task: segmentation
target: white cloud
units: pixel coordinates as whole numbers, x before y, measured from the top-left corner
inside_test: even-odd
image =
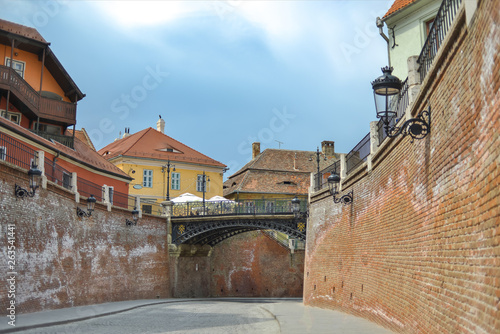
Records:
[[[132,1],[98,1],[92,2],[98,9],[106,13],[107,16],[123,27],[149,26],[162,24],[176,19],[184,17],[203,10],[205,6],[203,2],[193,1],[153,1],[149,0],[139,1],[136,0]]]

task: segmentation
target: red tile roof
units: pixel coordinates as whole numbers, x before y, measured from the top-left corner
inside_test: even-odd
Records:
[[[386,18],[390,15],[406,7],[412,3],[416,2],[418,0],[395,0],[393,4],[383,18],[385,19]]]
[[[95,147],[92,142],[85,129],[83,128],[80,130],[76,130],[75,133],[75,138],[77,138],[88,146],[93,150],[96,151]],[[66,135],[69,136],[73,136],[73,130],[71,129],[67,129],[66,131]]]
[[[68,157],[77,162],[79,162],[102,172],[109,173],[128,180],[132,180],[133,179],[120,169],[99,155],[96,151],[91,149],[88,145],[77,138],[74,141],[74,150],[60,143],[47,140],[12,122],[0,116],[0,125],[13,131],[48,148],[57,152],[58,151],[64,156]]]
[[[18,35],[38,41],[43,43],[48,44],[48,43],[40,34],[36,29],[22,25],[12,22],[0,19],[0,30],[4,30]]]
[[[236,193],[257,193],[280,194],[307,194],[310,183],[310,172],[317,172],[316,152],[312,151],[283,150],[275,149],[266,149],[237,172],[231,176],[224,183],[224,196]],[[320,171],[331,165],[338,159],[338,155],[334,155],[326,160],[320,159]]]
[[[99,155],[100,154],[108,160],[119,156],[123,156],[139,158],[146,158],[164,160],[170,159],[172,161],[183,162],[224,168],[227,166],[219,162],[162,133],[150,127],[124,138],[117,140],[98,151]],[[172,151],[168,151],[170,148]]]

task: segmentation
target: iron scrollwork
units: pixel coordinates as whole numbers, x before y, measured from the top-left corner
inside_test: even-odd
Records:
[[[385,122],[385,129],[387,136],[392,138],[398,136],[400,133],[404,136],[410,135],[412,143],[416,139],[422,139],[430,132],[431,114],[431,107],[429,106],[427,110],[421,111],[417,117],[408,120],[400,127],[390,126],[388,122]]]

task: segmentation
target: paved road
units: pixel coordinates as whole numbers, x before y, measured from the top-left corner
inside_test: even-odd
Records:
[[[256,299],[208,300],[184,300],[180,301],[170,300],[164,303],[139,307],[126,311],[81,321],[76,321],[65,324],[47,327],[41,327],[22,331],[18,333],[66,333],[70,334],[87,333],[103,334],[172,333],[202,334],[207,333],[257,333],[261,334],[284,333],[340,333],[344,334],[351,333],[361,334],[366,333],[375,334],[392,332],[366,320],[339,312],[302,306],[302,300]],[[52,318],[57,317],[58,313],[71,311],[72,309],[50,311]],[[104,307],[97,307],[104,311]]]

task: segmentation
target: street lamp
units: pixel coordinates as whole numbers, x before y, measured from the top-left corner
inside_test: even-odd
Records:
[[[328,182],[330,194],[332,195],[334,203],[342,203],[346,205],[352,203],[353,199],[353,191],[349,192],[348,194],[344,195],[339,198],[335,196],[339,194],[337,187],[340,181],[340,176],[334,172],[328,177]]]
[[[427,110],[423,110],[416,118],[408,119],[401,127],[397,127],[390,124],[392,120],[397,114],[397,109],[399,97],[402,86],[401,80],[392,74],[393,68],[389,66],[382,68],[383,75],[377,78],[372,82],[372,86],[374,93],[377,117],[381,119],[384,124],[385,131],[388,137],[394,138],[400,134],[404,136],[408,135],[412,138],[411,141],[415,139],[423,139],[430,131],[430,105]]]
[[[315,190],[317,191],[321,189],[320,167],[320,155],[323,153],[320,153],[319,148],[318,146],[317,149],[316,153],[312,155],[309,157],[309,161],[312,161],[314,155],[316,155],[317,168],[316,181],[316,185]],[[326,154],[323,158],[324,161],[328,160]]]
[[[90,197],[87,198],[87,211],[85,211],[77,207],[77,216],[81,218],[86,217],[90,217],[95,208],[96,198],[91,193]]]
[[[38,167],[33,161],[31,165],[31,167],[28,172],[29,180],[29,187],[32,191],[29,191],[16,184],[15,185],[15,195],[19,198],[34,197],[37,188],[39,188],[40,178],[41,180],[42,171],[38,169]]]
[[[139,217],[139,212],[136,207],[135,207],[133,211],[132,212],[132,221],[126,219],[126,226],[130,226],[135,225],[133,226],[137,225],[137,224]]]
[[[206,214],[205,209],[205,201],[206,185],[207,181],[210,182],[210,178],[205,173],[205,171],[203,171],[202,179],[202,183],[203,199],[203,212],[204,216]]]
[[[170,164],[170,160],[168,158],[167,165],[163,166],[162,167],[162,173],[165,173],[165,169],[167,173],[167,186],[166,201],[169,201],[170,199],[169,193],[170,185],[170,178],[171,166],[173,167],[172,171],[176,171],[175,166]]]

